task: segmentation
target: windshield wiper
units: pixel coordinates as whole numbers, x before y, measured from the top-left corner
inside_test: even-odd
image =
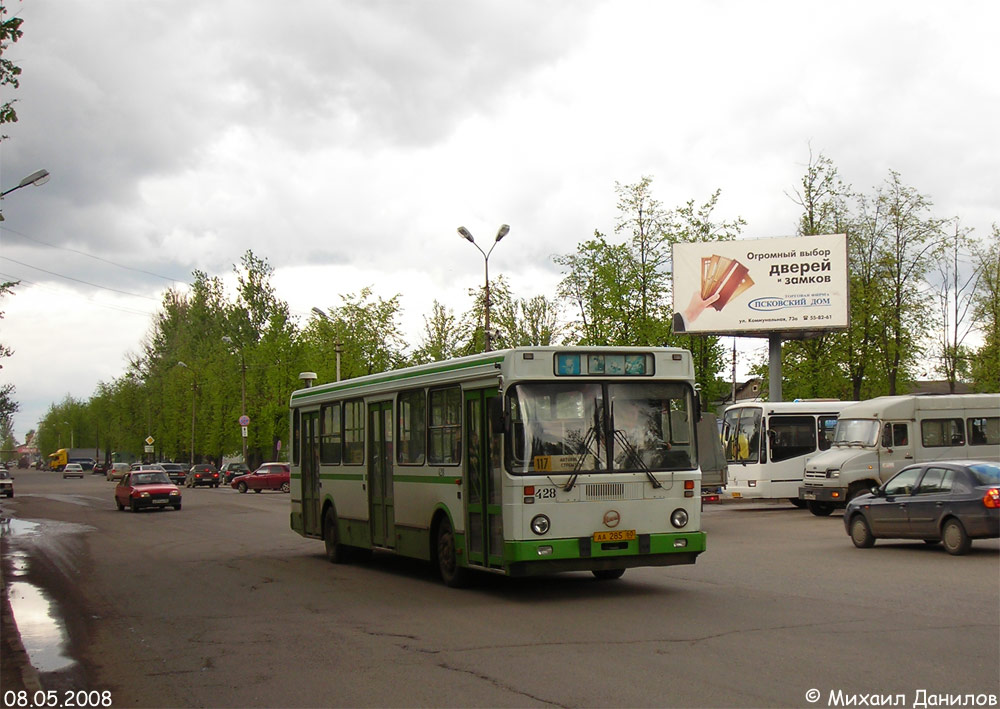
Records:
[[[651,482],[654,488],[661,488],[662,484],[658,481],[649,469],[645,464],[640,455],[621,430],[614,430],[614,440],[620,444],[627,454],[626,461],[630,458],[636,463],[636,467],[643,471]]]
[[[593,455],[596,460],[600,461],[600,444],[597,438],[597,432],[600,427],[599,409],[597,406],[597,401],[595,398],[594,403],[594,422],[587,432],[582,443],[583,452],[579,456],[575,464],[572,473],[563,488],[565,492],[570,492],[573,488],[581,470],[587,454]],[[591,451],[591,444],[596,440],[597,442],[597,452]]]

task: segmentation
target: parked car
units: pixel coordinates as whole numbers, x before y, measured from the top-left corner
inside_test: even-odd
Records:
[[[909,465],[871,493],[860,496],[848,503],[844,516],[845,529],[856,547],[865,548],[873,547],[876,538],[920,539],[929,544],[941,543],[950,554],[959,555],[969,551],[973,539],[1000,538],[1000,463],[993,462],[956,460],[927,462]]]
[[[80,463],[67,463],[62,472],[62,477],[65,479],[69,477],[84,477],[84,469]]]
[[[120,480],[130,469],[130,465],[126,463],[112,463],[108,468],[106,474],[106,480],[111,481]]]
[[[94,464],[94,465],[91,471],[92,474],[97,474],[106,475],[108,467],[105,463],[98,462]]]
[[[176,510],[180,510],[182,506],[182,499],[179,487],[171,482],[165,471],[141,469],[127,472],[115,487],[114,498],[116,506],[119,511],[124,510],[127,505],[133,513],[147,507],[158,508],[171,506]]]
[[[188,466],[182,463],[164,462],[159,464],[167,473],[170,480],[176,484],[182,484],[185,482],[188,471]]]
[[[224,483],[229,484],[237,476],[247,474],[250,472],[247,466],[243,463],[225,463],[220,470],[220,475]]]
[[[196,487],[202,485],[207,485],[213,487],[218,487],[220,483],[220,474],[213,464],[203,464],[192,465],[186,477],[185,481],[186,487]]]
[[[258,469],[251,473],[239,476],[232,480],[231,486],[241,493],[246,493],[248,489],[258,493],[264,490],[279,490],[283,492],[290,492],[290,468],[289,463],[271,462],[262,464]]]
[[[9,498],[14,497],[13,480],[14,479],[6,468],[0,470],[0,494]]]

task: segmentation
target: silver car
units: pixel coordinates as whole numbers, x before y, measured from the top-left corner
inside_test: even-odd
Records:
[[[84,470],[81,464],[77,463],[67,463],[63,470],[63,478],[65,479],[69,477],[77,477],[84,478]]]

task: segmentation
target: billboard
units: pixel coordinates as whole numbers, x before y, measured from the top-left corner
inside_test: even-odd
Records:
[[[673,324],[675,332],[725,334],[803,330],[843,329],[847,327],[849,311],[847,239],[844,234],[673,244]]]

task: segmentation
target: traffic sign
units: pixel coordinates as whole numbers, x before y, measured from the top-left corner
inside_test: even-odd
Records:
[[[248,426],[250,422],[250,418],[246,415],[241,415],[239,419],[239,424],[244,427]]]
[[[151,445],[153,445],[154,441],[153,437],[152,436],[148,436],[145,440],[146,444]]]
[[[241,427],[242,431],[242,437],[246,438],[248,435],[248,428],[247,426],[243,426]]]

